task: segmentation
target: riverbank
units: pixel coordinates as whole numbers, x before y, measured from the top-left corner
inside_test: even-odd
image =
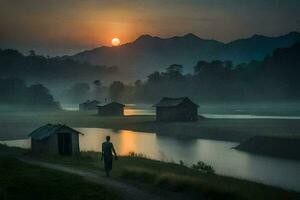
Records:
[[[250,199],[258,200],[263,199],[296,199],[300,197],[300,193],[285,190],[253,182],[213,174],[209,174],[186,167],[184,164],[169,163],[147,159],[141,155],[139,156],[136,155],[132,156],[123,156],[114,162],[114,168],[112,172],[112,179],[118,181],[128,184],[157,195],[161,195],[165,197],[170,197],[170,199]],[[100,159],[100,154],[92,152],[81,153],[80,155],[72,156],[65,156],[45,155],[37,157],[26,153],[26,151],[14,148],[1,147],[0,152],[10,154],[10,156],[17,156],[20,158],[34,160],[38,162],[45,162],[73,169],[77,169],[83,171],[95,173],[102,177],[104,173],[103,165]]]
[[[241,142],[258,135],[263,136],[270,136],[293,137],[300,138],[300,119],[202,119],[196,122],[155,122],[155,116],[136,116],[114,117],[102,117],[98,116],[92,112],[66,111],[61,111],[59,112],[0,112],[0,140],[21,139],[27,138],[27,135],[33,130],[47,123],[55,123],[66,124],[73,127],[107,128],[117,130],[129,130],[143,132],[152,132],[161,135],[187,139],[193,139],[198,138],[229,141]]]
[[[287,159],[300,160],[300,139],[292,138],[275,137],[265,136],[255,136],[244,142],[238,145],[235,149],[248,152],[251,153],[269,156],[274,157],[284,158]]]

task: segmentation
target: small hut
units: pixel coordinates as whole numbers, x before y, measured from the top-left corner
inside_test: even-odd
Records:
[[[65,155],[69,155],[73,154],[78,153],[80,152],[79,143],[79,134],[83,134],[65,125],[57,124],[47,124],[35,130],[29,134],[29,137],[31,137],[31,151],[34,153],[45,153]]]
[[[96,110],[97,110],[97,105],[101,103],[100,102],[96,100],[90,101],[91,100],[87,100],[87,101],[80,104],[79,105],[79,110],[81,111]]]
[[[125,105],[122,104],[117,102],[113,102],[103,105],[98,105],[98,115],[103,116],[123,116],[124,114],[124,109]]]
[[[186,97],[178,98],[171,98],[163,97],[158,103],[154,105],[156,108],[156,120],[159,121],[197,121],[198,119],[198,105],[190,100],[190,99]]]

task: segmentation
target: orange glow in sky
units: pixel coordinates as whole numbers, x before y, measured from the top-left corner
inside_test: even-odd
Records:
[[[234,1],[188,0],[184,1],[160,0],[144,1],[140,0],[124,1],[119,0],[111,1],[82,0],[62,1],[54,1],[48,0],[44,1],[30,0],[25,1],[11,0],[1,0],[0,15],[0,23],[1,27],[0,42],[1,48],[13,48],[27,52],[32,49],[44,55],[57,55],[74,54],[86,49],[96,48],[102,46],[112,46],[112,37],[120,37],[123,44],[132,42],[140,36],[146,34],[165,38],[193,33],[202,38],[215,39],[226,42],[243,37],[248,37],[256,33],[273,36],[284,34],[291,31],[300,31],[299,23],[295,20],[299,18],[299,1],[294,0],[278,1],[257,1]],[[283,22],[278,26],[274,21]],[[265,10],[268,10],[267,18]]]

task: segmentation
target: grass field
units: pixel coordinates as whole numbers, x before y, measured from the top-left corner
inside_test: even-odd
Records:
[[[175,122],[169,123],[165,122],[156,122],[154,116],[139,116],[117,117],[99,117],[93,112],[63,111],[59,112],[0,112],[0,140],[9,139],[19,139],[26,138],[31,131],[47,123],[57,123],[66,124],[73,127],[78,127],[109,128],[118,130],[123,129],[145,132],[154,132],[158,134],[163,135],[181,138],[199,138],[223,140],[241,142],[255,135],[271,135],[287,137],[300,137],[300,120],[294,119],[203,119],[196,122]]]
[[[81,177],[74,175],[38,167],[26,164],[12,157],[0,156],[0,199],[3,200],[20,199],[25,200],[30,199],[53,200],[72,200],[76,199],[95,200],[93,199],[102,200],[113,200],[120,199],[113,191],[109,191],[101,186],[84,181]]]
[[[167,193],[180,198],[191,199],[198,199],[203,196],[206,199],[250,199],[260,200],[267,199],[277,200],[286,199],[300,199],[300,193],[285,190],[278,188],[244,180],[217,175],[204,173],[187,167],[183,164],[169,163],[148,159],[139,155],[140,156],[121,156],[114,164],[111,178],[135,185],[145,190],[155,193],[162,194]],[[11,197],[8,195],[15,195],[16,191],[29,199],[33,193],[39,193],[40,197],[45,194],[45,187],[50,188],[47,193],[51,193],[48,199],[60,199],[54,195],[67,195],[72,189],[71,200],[72,195],[77,195],[85,199],[104,199],[108,197],[113,200],[118,198],[99,186],[92,184],[88,184],[79,177],[54,171],[28,165],[14,159],[14,157],[20,157],[33,159],[67,166],[93,172],[100,175],[104,175],[103,164],[100,158],[100,154],[93,152],[87,152],[72,156],[45,155],[35,156],[31,155],[27,150],[16,148],[10,148],[0,144],[0,196]],[[101,198],[97,197],[99,191],[101,194]]]
[[[157,190],[157,189],[178,194],[183,196],[187,199],[196,199],[200,197],[211,199],[254,199],[256,200],[271,199],[275,200],[300,198],[300,194],[261,184],[243,180],[221,176],[213,174],[208,174],[200,172],[179,164],[162,162],[148,159],[143,157],[123,156],[114,162],[114,169],[112,173],[113,178],[139,185],[143,185],[148,190]],[[39,159],[50,162],[57,163],[83,169],[96,171],[101,174],[104,174],[103,169],[103,165],[100,159],[100,153],[88,152],[77,156],[66,157],[56,156],[40,157],[35,159]]]

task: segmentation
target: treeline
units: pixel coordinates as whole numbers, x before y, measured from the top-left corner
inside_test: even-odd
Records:
[[[92,65],[88,63],[84,63],[65,58],[53,57],[53,58],[37,55],[36,55],[34,51],[30,51],[29,55],[27,57],[18,51],[9,49],[3,50],[0,49],[0,70],[1,78],[6,77],[16,77],[24,79],[24,80],[39,81],[55,80],[56,81],[69,81],[88,80],[92,78],[102,77],[109,74],[117,72],[117,67],[111,67]]]
[[[289,48],[276,49],[271,56],[267,56],[263,61],[253,61],[249,63],[245,63],[234,66],[231,61],[221,61],[217,60],[209,62],[205,61],[200,61],[195,65],[193,74],[183,74],[183,66],[175,64],[168,67],[165,72],[160,72],[156,71],[149,75],[145,81],[138,80],[133,84],[126,85],[119,81],[114,82],[108,87],[109,95],[112,100],[116,100],[124,102],[147,102],[152,103],[164,96],[176,97],[177,96],[188,96],[196,100],[203,101],[273,101],[300,100],[300,44],[298,43]]]
[[[79,82],[74,84],[69,88],[65,89],[61,95],[61,101],[66,102],[74,104],[78,104],[83,102],[87,100],[93,100],[95,99],[101,101],[105,100],[108,96],[107,87],[103,86],[100,80],[95,80],[89,83],[85,82]]]
[[[7,106],[17,106],[15,107],[23,106],[26,108],[31,109],[35,107],[39,109],[56,109],[54,110],[60,109],[60,104],[54,100],[53,96],[52,96],[47,88],[40,84],[35,84],[27,86],[24,80],[15,78],[9,78],[5,79],[0,79],[0,104]]]

